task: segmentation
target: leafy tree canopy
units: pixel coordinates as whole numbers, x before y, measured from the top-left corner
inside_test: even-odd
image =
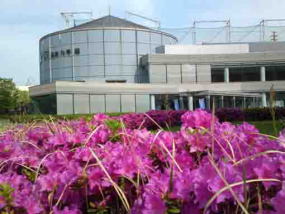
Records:
[[[30,99],[27,91],[22,91],[17,89],[15,83],[11,80],[13,79],[0,78],[0,113],[7,113],[11,111],[16,110],[21,107],[27,105],[30,101]]]

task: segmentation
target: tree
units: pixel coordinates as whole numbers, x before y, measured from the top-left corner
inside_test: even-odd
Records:
[[[1,114],[5,113],[9,113],[13,111],[18,111],[20,108],[20,110],[30,102],[30,99],[27,91],[21,91],[17,89],[15,83],[11,80],[13,79],[0,78],[0,112]]]

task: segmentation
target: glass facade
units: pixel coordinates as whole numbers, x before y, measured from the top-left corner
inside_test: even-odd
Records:
[[[261,105],[261,97],[252,97],[247,95],[245,96],[222,95],[208,95],[206,96],[194,96],[193,100],[193,104],[194,108],[211,109],[212,109],[214,104],[215,108],[215,109],[222,108],[249,108],[260,107]]]
[[[181,96],[177,94],[162,94],[158,95],[155,95],[155,106],[156,110],[187,110],[188,108],[188,100],[187,96]]]
[[[266,66],[266,80],[268,81],[285,80],[285,65],[280,65],[276,66]]]
[[[285,79],[285,65],[278,65],[271,64],[271,65],[249,66],[237,66],[233,67],[229,66],[229,81],[232,82],[242,82],[257,81],[261,81],[261,67],[264,66],[265,68],[265,81],[284,81]],[[211,82],[225,82],[225,70],[226,66],[221,68],[211,67]]]
[[[254,66],[250,67],[230,67],[229,70],[229,81],[232,82],[237,82],[254,81],[260,81],[260,67],[258,66]]]
[[[212,68],[211,71],[211,78],[212,82],[222,82],[226,81],[224,79],[224,68]]]
[[[56,95],[54,94],[49,94],[51,95],[47,95],[38,97],[32,97],[32,101],[33,107],[35,113],[50,114],[56,114],[57,112],[57,108]]]
[[[41,84],[49,83],[58,80],[97,80],[104,82],[110,80],[114,80],[130,82],[145,82],[148,78],[144,77],[145,73],[141,72],[139,68],[139,61],[141,56],[147,54],[155,52],[155,48],[164,44],[172,44],[176,43],[176,39],[171,36],[158,31],[152,31],[135,29],[131,30],[127,29],[100,29],[96,30],[85,30],[52,35],[44,38],[40,42],[40,53],[41,57],[40,64],[40,80]]]

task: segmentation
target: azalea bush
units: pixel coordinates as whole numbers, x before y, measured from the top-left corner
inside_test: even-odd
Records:
[[[17,126],[0,134],[0,213],[40,213],[68,214],[91,213],[137,213],[141,214],[190,213],[285,213],[285,133],[281,132],[278,138],[270,138],[259,133],[255,127],[247,123],[236,125],[226,122],[219,122],[217,118],[206,111],[198,110],[184,113],[181,118],[182,123],[180,131],[170,132],[159,129],[155,133],[149,131],[138,124],[129,127],[120,117],[116,119],[103,114],[96,114],[91,121],[80,120],[39,123]]]
[[[151,130],[161,128],[177,126],[180,126],[182,122],[181,121],[181,116],[187,111],[185,110],[177,110],[179,111],[171,110],[152,110],[145,113],[130,113],[114,117],[113,116],[114,119],[121,120],[127,128],[132,129],[147,128],[145,129]]]

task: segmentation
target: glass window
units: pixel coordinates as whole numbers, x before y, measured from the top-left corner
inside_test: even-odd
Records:
[[[122,68],[124,75],[135,75],[137,70],[137,66],[122,66]]]
[[[135,36],[135,31],[131,30],[122,30],[121,33],[122,37],[122,41],[125,42],[136,42],[136,37],[135,39],[136,34]]]
[[[44,50],[49,49],[49,38],[44,38],[46,39],[42,39],[40,42],[40,46],[41,50]]]
[[[57,113],[56,108],[57,104],[56,100],[56,96],[55,94],[52,94],[48,95],[40,96],[36,97],[32,97],[32,103],[35,108],[34,109],[39,112],[36,113],[52,114],[56,114]]]
[[[212,82],[224,82],[224,68],[212,68],[211,71],[211,76]]]
[[[74,66],[87,66],[89,63],[89,59],[88,55],[86,56],[75,56],[74,59]]]
[[[62,33],[64,34],[60,34],[60,42],[61,46],[62,46],[66,45],[71,44],[71,33]]]
[[[137,31],[138,42],[141,43],[150,43],[150,36],[149,32],[141,31]]]
[[[88,46],[89,54],[102,54],[104,53],[103,48],[103,43],[89,43],[89,48]]]
[[[89,66],[90,77],[91,76],[93,77],[98,76],[103,76],[104,74],[104,66]]]
[[[233,68],[229,68],[229,81],[232,82],[241,82],[242,80],[242,69],[239,67],[231,67]]]
[[[87,43],[81,43],[79,44],[75,44],[74,47],[74,51],[77,47],[78,48],[80,49],[80,53],[81,55],[85,55],[88,54],[88,48]]]
[[[105,64],[108,65],[120,65],[122,64],[121,61],[122,58],[121,55],[105,55]]]
[[[102,55],[89,55],[89,65],[104,65],[104,56]]]
[[[67,48],[66,53],[68,56],[71,55],[71,51],[72,50],[68,49]]]
[[[117,75],[121,75],[122,71],[121,73],[121,66],[119,65],[106,65],[105,67],[106,75],[112,76]]]
[[[51,36],[51,47],[59,46],[59,35],[53,35],[55,36]]]
[[[242,70],[242,81],[260,81],[260,67],[254,66],[252,67],[243,67]]]
[[[235,108],[243,108],[244,106],[244,97],[235,97]]]
[[[137,56],[135,55],[122,55],[122,64],[125,65],[137,65]]]
[[[249,67],[235,67],[229,68],[229,76],[230,82],[237,82],[254,81],[260,81],[260,67],[256,66],[253,66]]]
[[[224,108],[230,108],[234,107],[234,101],[233,97],[228,96],[224,96],[223,100],[224,104]]]
[[[67,67],[72,66],[72,57],[65,57],[61,59],[62,65],[63,67]]]
[[[151,42],[152,44],[156,44],[161,45],[161,41],[162,43],[161,38],[161,34],[159,33],[151,33]]]
[[[122,54],[136,54],[136,43],[122,43]]]
[[[104,33],[104,41],[120,41],[120,31],[118,30],[105,30]]]
[[[105,42],[105,54],[120,54],[121,52],[121,47],[120,43],[117,43]]]
[[[140,55],[144,55],[150,53],[150,45],[148,44],[137,44],[138,46],[138,54]]]
[[[80,77],[84,79],[84,77],[86,77],[90,76],[89,73],[89,66],[75,66],[74,69],[75,80],[78,80],[79,78]]]
[[[266,80],[268,81],[285,80],[285,66],[283,65],[279,66],[267,66],[266,69]]]
[[[75,31],[77,32],[73,32],[73,43],[87,43],[87,32],[85,31]]]
[[[80,49],[79,48],[75,48],[74,50],[74,54],[77,55],[81,54],[80,53]]]
[[[88,33],[88,41],[89,43],[96,42],[102,42],[103,40],[103,30],[89,30]]]

